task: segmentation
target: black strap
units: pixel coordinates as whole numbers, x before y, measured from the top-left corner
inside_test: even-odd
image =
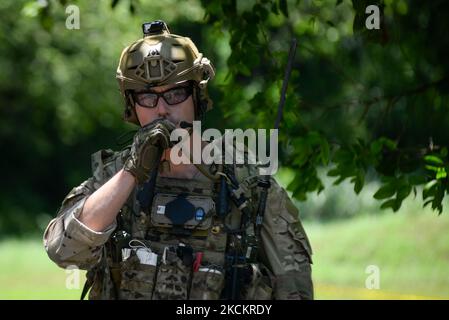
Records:
[[[94,273],[94,271],[92,269],[88,271],[86,276],[86,280],[84,284],[80,299],[80,300],[84,300],[88,292],[91,288],[93,286],[94,280],[93,282],[94,277],[92,273]]]

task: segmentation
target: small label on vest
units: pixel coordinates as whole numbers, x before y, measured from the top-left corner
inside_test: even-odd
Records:
[[[138,248],[136,252],[137,255],[141,264],[143,264],[155,266],[157,265],[157,254],[154,253],[145,248]]]
[[[157,207],[157,212],[155,213],[163,215],[165,214],[165,206],[161,205],[160,205],[158,206]]]
[[[201,208],[197,208],[195,212],[195,220],[199,221],[203,220],[204,216],[205,216],[205,212],[203,208],[199,207]]]

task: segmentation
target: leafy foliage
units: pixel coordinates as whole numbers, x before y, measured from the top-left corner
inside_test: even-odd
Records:
[[[283,164],[295,169],[296,175],[289,187],[295,197],[304,201],[308,192],[322,190],[323,186],[317,175],[316,168],[329,162],[333,165],[327,175],[337,178],[336,185],[349,178],[353,184],[356,194],[362,190],[367,170],[374,168],[384,183],[376,194],[375,198],[383,201],[381,208],[399,209],[403,200],[419,185],[426,184],[422,194],[426,205],[432,203],[432,208],[442,212],[442,200],[447,190],[447,133],[442,130],[447,122],[448,75],[444,56],[448,50],[447,41],[439,38],[449,24],[441,17],[449,8],[445,2],[439,1],[431,5],[416,1],[339,1],[335,3],[318,1],[267,1],[254,1],[243,10],[236,1],[203,1],[208,23],[213,23],[215,27],[229,31],[232,52],[227,61],[229,72],[225,91],[236,91],[243,85],[241,100],[245,100],[244,88],[257,87],[259,92],[251,99],[248,113],[225,101],[222,105],[234,107],[234,119],[243,124],[252,123],[255,113],[258,125],[270,127],[278,96],[269,93],[279,89],[279,83],[285,66],[289,37],[299,37],[299,54],[295,62],[296,71],[290,83],[289,98],[282,128]],[[365,25],[367,5],[377,4],[381,12],[380,29],[368,30]],[[442,149],[438,158],[433,151]]]

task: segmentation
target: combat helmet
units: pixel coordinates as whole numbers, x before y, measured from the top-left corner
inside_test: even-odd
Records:
[[[171,34],[166,23],[160,20],[142,24],[143,38],[136,41],[123,50],[120,59],[116,74],[119,85],[120,92],[125,101],[124,120],[139,125],[134,106],[131,93],[134,90],[144,90],[156,86],[182,83],[188,81],[193,81],[193,99],[195,106],[195,119],[203,117],[204,113],[212,108],[212,102],[207,93],[207,87],[209,80],[213,79],[215,75],[214,67],[209,60],[201,54],[190,38]]]

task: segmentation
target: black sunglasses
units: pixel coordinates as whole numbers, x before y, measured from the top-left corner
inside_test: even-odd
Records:
[[[141,106],[147,108],[152,108],[156,107],[158,103],[159,97],[162,97],[168,105],[175,105],[184,102],[193,92],[192,86],[181,86],[172,88],[160,93],[152,92],[133,92],[133,97],[134,101],[138,103]]]

